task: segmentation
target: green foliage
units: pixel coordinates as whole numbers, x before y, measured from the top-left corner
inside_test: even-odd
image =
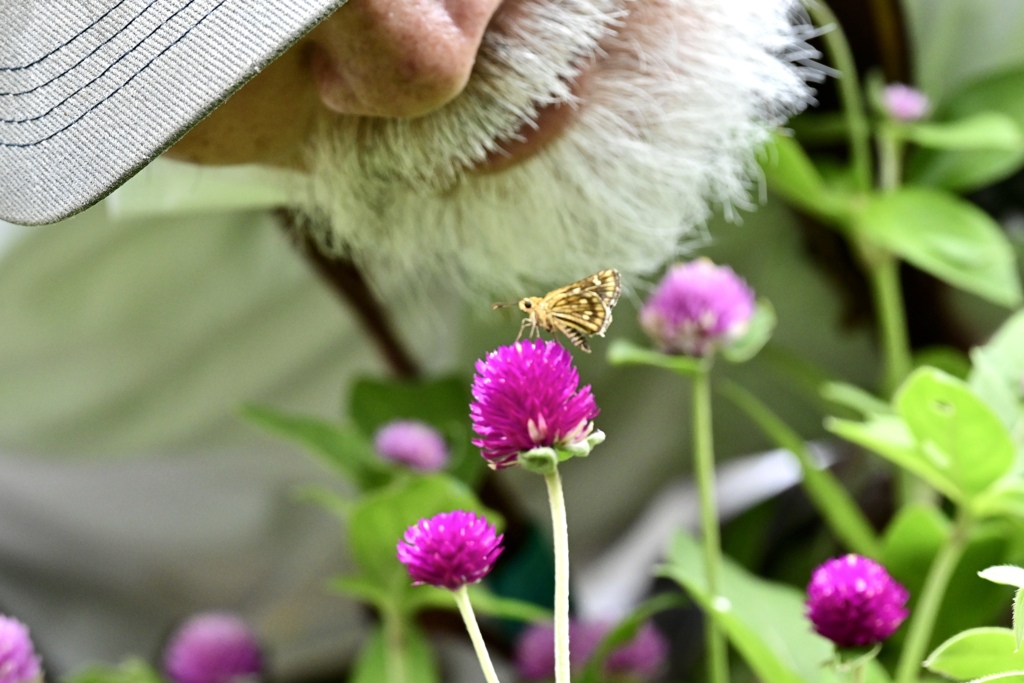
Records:
[[[767,299],[759,299],[747,329],[742,335],[721,349],[722,357],[733,363],[740,363],[748,361],[760,352],[770,339],[774,330],[777,320],[774,309]]]
[[[443,433],[450,448],[451,459],[447,471],[470,484],[476,481],[484,470],[484,462],[470,442],[471,430],[469,407],[471,400],[469,380],[459,376],[414,382],[376,379],[363,379],[356,382],[352,388],[349,400],[352,422],[369,438],[383,425],[396,419],[415,419],[429,424]]]
[[[654,615],[661,611],[682,606],[686,603],[681,594],[663,593],[647,600],[639,605],[633,612],[615,626],[602,640],[595,649],[586,664],[578,683],[600,683],[602,671],[609,656],[618,648],[630,642],[636,635],[640,627]]]
[[[908,159],[907,174],[909,182],[964,192],[980,188],[1003,179],[1019,168],[1024,160],[1024,145],[1014,145],[1007,124],[1012,121],[1019,131],[1024,129],[1024,71],[1014,70],[984,78],[969,84],[946,99],[934,118],[955,128],[966,124],[957,122],[968,121],[976,130],[967,130],[977,143],[973,149],[951,147],[948,143],[944,149],[924,148],[915,148]]]
[[[784,198],[791,204],[830,223],[843,223],[851,210],[851,199],[833,185],[827,183],[808,155],[796,140],[776,133],[766,151],[761,154],[760,161],[769,188]]]
[[[343,479],[352,483],[362,491],[382,485],[390,480],[389,468],[377,457],[365,434],[358,429],[318,418],[292,415],[266,407],[248,406],[243,410],[243,415],[258,426],[296,442],[304,447]]]
[[[133,658],[126,661],[117,666],[105,665],[95,665],[86,667],[63,679],[64,683],[165,683],[163,678],[153,667],[143,660]]]
[[[924,664],[928,670],[957,681],[965,681],[1010,672],[1024,672],[1024,653],[1017,651],[1014,634],[1010,629],[994,627],[982,627],[966,630],[945,641],[929,655]]]
[[[1013,586],[1017,589],[1014,596],[1012,612],[1013,633],[1015,646],[1015,653],[1019,651],[1024,640],[1024,570],[1020,567],[1009,565],[992,566],[980,572],[979,576],[991,582]]]
[[[919,187],[908,187],[890,192],[870,195],[856,213],[852,223],[853,231],[923,270],[953,285],[1004,306],[1015,306],[1021,302],[1021,286],[1015,264],[1015,253],[1004,233],[991,217],[969,202],[941,190]]]
[[[700,545],[685,534],[679,533],[673,542],[666,563],[658,567],[656,573],[679,583],[724,630],[732,643],[759,678],[767,683],[826,683],[846,678],[826,666],[833,656],[833,646],[829,641],[813,632],[803,613],[804,593],[792,587],[767,581],[751,574],[726,559],[721,574],[721,593],[725,599],[714,604],[707,592]],[[883,681],[887,679],[882,668],[873,662],[868,665],[868,681]]]
[[[361,651],[349,680],[353,683],[441,683],[438,663],[425,636],[418,626],[410,621],[403,622],[400,628],[387,629],[382,625],[374,629]]]
[[[353,503],[347,521],[346,536],[352,556],[359,569],[361,580],[375,584],[388,593],[394,605],[405,604],[406,592],[414,590],[406,570],[396,559],[396,547],[407,528],[423,518],[454,510],[472,511],[487,517],[491,523],[500,526],[502,522],[496,513],[485,508],[465,484],[445,474],[400,478],[386,487],[366,494]]]
[[[1017,155],[1024,149],[1024,136],[1019,125],[1011,116],[996,111],[982,111],[946,123],[926,122],[904,123],[893,122],[889,124],[892,134],[896,137],[929,149],[940,150],[981,151],[997,151]]]
[[[923,367],[914,372],[899,390],[893,401],[896,415],[871,415],[863,422],[835,419],[827,421],[828,428],[842,437],[873,450],[897,465],[921,477],[932,486],[959,504],[984,508],[977,504],[994,489],[993,485],[1008,475],[1016,457],[1012,438],[998,417],[968,384],[934,368]]]
[[[837,537],[852,551],[870,557],[878,557],[880,550],[879,544],[870,523],[850,495],[827,469],[820,468],[814,460],[804,439],[789,427],[762,402],[749,392],[735,384],[729,382],[722,391],[757,424],[759,428],[779,446],[792,452],[801,466],[802,484],[809,497]]]

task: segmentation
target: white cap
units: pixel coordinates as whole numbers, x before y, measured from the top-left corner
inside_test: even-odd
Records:
[[[146,165],[345,0],[41,0],[0,0],[0,219],[23,224],[54,222],[92,205]]]

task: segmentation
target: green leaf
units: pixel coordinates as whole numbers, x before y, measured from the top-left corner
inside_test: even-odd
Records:
[[[1004,560],[1007,550],[1005,524],[976,524],[967,548],[953,575],[935,623],[932,641],[936,645],[944,639],[958,633],[966,626],[978,626],[988,624],[1005,610],[1006,601],[1005,588],[978,581],[976,572]],[[883,552],[881,562],[895,579],[905,586],[910,594],[909,610],[913,614],[923,589],[925,578],[939,548],[945,544],[951,532],[950,523],[938,509],[928,504],[911,504],[901,508],[883,535]],[[894,649],[898,649],[907,629],[900,629],[889,642]]]
[[[681,607],[687,604],[681,593],[662,593],[643,602],[629,615],[608,632],[594,650],[587,662],[578,683],[601,683],[605,662],[617,649],[629,643],[636,635],[639,629],[656,614],[664,610]]]
[[[990,185],[1012,174],[1024,161],[1024,149],[982,150],[941,150],[914,148],[908,158],[907,177],[909,182],[942,187],[964,192]],[[955,122],[981,114],[1001,114],[1013,120],[1019,129],[1024,129],[1024,71],[1014,70],[978,80],[945,98],[944,104],[933,118],[940,121]]]
[[[941,469],[921,452],[916,439],[904,420],[896,416],[884,415],[875,415],[863,422],[859,422],[828,417],[825,421],[825,428],[847,440],[862,446],[880,455],[896,465],[920,477],[934,488],[955,501],[961,501],[961,495],[959,489],[945,471]]]
[[[389,605],[392,599],[391,593],[381,586],[378,581],[358,576],[339,576],[329,580],[328,585],[331,590],[337,593],[357,600],[373,606],[380,610]]]
[[[783,197],[792,205],[834,223],[843,222],[849,211],[849,199],[833,190],[824,181],[811,160],[796,140],[776,133],[759,158],[769,188]]]
[[[348,537],[351,554],[360,570],[360,575],[391,592],[394,602],[399,603],[408,590],[415,590],[405,569],[396,559],[396,547],[407,529],[421,519],[443,512],[458,510],[472,511],[484,515],[494,524],[500,521],[499,516],[482,505],[470,489],[457,479],[443,474],[401,478],[387,487],[368,493],[353,503],[348,519]]]
[[[881,562],[896,579],[903,583],[913,597],[920,592],[928,568],[939,547],[945,542],[950,532],[949,520],[934,506],[918,503],[912,503],[901,507],[884,532],[882,541],[883,547]]]
[[[822,386],[821,391],[823,398],[837,405],[848,408],[864,416],[879,415],[892,415],[893,409],[889,403],[861,388],[854,385],[842,382],[828,382]]]
[[[1024,400],[1022,382],[1024,375],[1024,311],[1018,311],[1007,320],[983,347],[972,350],[971,355],[974,367],[968,381],[977,393],[1000,415],[1005,425],[1011,429],[1024,422]]]
[[[1012,586],[1018,588],[1024,587],[1024,568],[1012,565],[996,565],[985,569],[977,573],[980,577],[994,583]]]
[[[892,129],[895,135],[925,147],[949,150],[994,150],[1020,154],[1024,149],[1024,134],[1012,117],[998,112],[986,111],[971,115],[965,118],[947,122],[928,122],[893,124]]]
[[[427,423],[443,433],[450,448],[451,459],[446,471],[472,485],[485,470],[485,462],[470,442],[471,427],[469,415],[470,393],[470,382],[464,377],[444,377],[436,379],[416,382],[399,380],[361,379],[355,382],[350,392],[349,401],[351,418],[368,439],[383,425],[396,419],[413,419]]]
[[[751,359],[765,346],[772,336],[777,320],[773,307],[767,299],[759,299],[755,311],[744,334],[726,346],[721,349],[722,356],[727,360],[734,363],[741,363]]]
[[[1012,621],[1015,644],[1015,653],[1019,653],[1021,646],[1024,641],[1024,588],[1018,588],[1014,597],[1012,612]]]
[[[809,497],[837,538],[852,551],[876,559],[880,553],[880,546],[870,523],[847,491],[828,470],[819,468],[802,437],[790,428],[762,402],[752,394],[736,384],[731,382],[724,385],[722,391],[758,425],[763,432],[779,446],[788,450],[798,459],[802,473],[802,483]]]
[[[914,371],[897,392],[894,404],[916,438],[924,455],[948,477],[966,498],[972,498],[1008,473],[1013,463],[1015,452],[1011,437],[996,414],[962,381],[934,368],[924,367]]]
[[[402,626],[400,635],[389,641],[385,636],[384,629],[377,627],[372,633],[361,651],[348,680],[352,683],[441,683],[438,666],[432,649],[420,629],[412,621],[404,621]]]
[[[1019,520],[1024,520],[1024,482],[1016,478],[1009,478],[998,482],[975,500],[973,507],[975,514],[981,517],[1006,517]]]
[[[682,375],[693,376],[708,369],[710,364],[708,359],[677,355],[670,355],[642,347],[623,339],[616,339],[610,344],[607,356],[608,362],[613,365],[642,365],[672,370]]]
[[[164,683],[163,679],[159,673],[143,660],[132,658],[116,666],[102,664],[89,666],[62,679],[66,683]]]
[[[990,216],[972,204],[944,191],[927,188],[906,187],[893,192],[870,195],[852,223],[855,232],[938,278],[995,303],[1009,307],[1017,306],[1023,300],[1013,247],[1001,229]]]
[[[479,616],[509,619],[524,622],[546,622],[551,620],[552,616],[551,610],[523,600],[499,596],[490,590],[483,584],[474,584],[468,590],[474,611]],[[409,613],[426,609],[441,609],[458,611],[452,592],[444,589],[427,586],[421,586],[410,592],[406,604]]]
[[[1024,654],[1015,651],[1014,633],[1010,629],[993,627],[980,627],[966,630],[945,641],[926,658],[924,665],[929,671],[961,681],[1013,671],[1024,671]]]
[[[357,429],[318,418],[292,415],[267,407],[255,406],[244,406],[242,414],[251,422],[271,432],[285,437],[304,446],[330,468],[362,490],[380,486],[388,480],[387,468],[377,458],[370,443]]]
[[[700,546],[686,534],[680,533],[673,541],[666,563],[656,569],[657,575],[669,578],[680,584],[707,613],[711,613],[758,678],[770,683],[830,682],[838,680],[837,674],[823,667],[833,654],[832,644],[812,631],[804,615],[804,594],[795,588],[770,582],[750,574],[726,558],[722,566],[720,593],[727,598],[728,604],[715,608],[707,591]]]

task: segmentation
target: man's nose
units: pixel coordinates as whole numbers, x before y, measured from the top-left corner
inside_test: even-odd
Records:
[[[459,94],[468,81],[485,29],[503,0],[351,0],[310,33],[310,67],[322,104],[338,114],[390,117],[412,117],[425,114],[441,106]]]

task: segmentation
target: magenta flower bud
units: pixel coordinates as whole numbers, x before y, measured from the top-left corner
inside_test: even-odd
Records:
[[[639,317],[643,329],[663,352],[698,357],[707,356],[741,336],[747,329],[756,309],[754,293],[745,282],[729,267],[716,265],[705,257],[690,262],[672,266],[642,308]]]
[[[556,448],[579,443],[587,439],[593,429],[593,419],[599,412],[589,385],[579,388],[579,376],[568,351],[554,341],[543,341],[538,339],[519,342],[493,350],[484,360],[478,360],[472,388],[473,401],[469,407],[476,437],[472,441],[493,470],[513,466],[520,452],[543,446]]]
[[[428,424],[414,420],[395,420],[381,427],[376,433],[374,439],[375,450],[383,459],[402,464],[414,470],[422,472],[432,472],[441,470],[446,466],[449,455],[448,447],[440,433]]]
[[[163,667],[166,677],[175,683],[226,683],[248,678],[260,678],[264,667],[263,655],[256,638],[244,620],[232,614],[211,612],[196,615],[187,620],[172,636],[164,652]]]
[[[901,121],[912,122],[924,118],[930,110],[930,100],[923,92],[904,84],[897,84],[886,85],[882,94],[882,104],[887,114],[894,119]]]
[[[0,683],[28,683],[42,680],[41,665],[30,637],[28,628],[18,620],[0,614]]]
[[[640,627],[633,639],[613,651],[605,662],[604,674],[646,679],[656,676],[666,666],[669,649],[667,641],[651,623],[647,622]],[[539,624],[528,627],[518,638],[515,649],[515,665],[521,678],[530,681],[548,680],[554,676],[555,665],[554,652],[554,632],[552,624]],[[577,672],[583,669],[594,654],[598,646],[614,626],[607,622],[582,622],[570,621],[571,668]]]
[[[909,614],[905,607],[909,596],[907,590],[890,576],[883,566],[867,558],[852,554],[826,561],[815,570],[808,586],[807,614],[816,632],[842,647],[857,647],[870,645],[883,641],[893,634]]]
[[[503,536],[496,534],[496,529],[483,518],[465,510],[437,514],[430,519],[423,519],[407,529],[402,540],[397,545],[398,560],[405,565],[416,586],[424,584],[455,590],[467,584],[479,582],[491,571],[495,562],[503,550],[501,543]]]

